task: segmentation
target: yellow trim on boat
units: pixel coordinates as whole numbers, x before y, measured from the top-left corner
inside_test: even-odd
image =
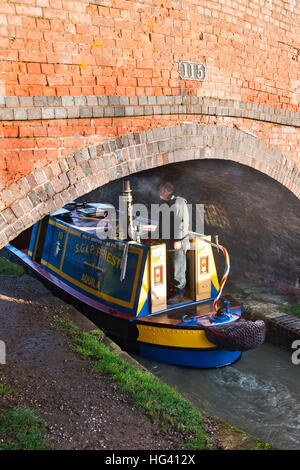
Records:
[[[214,286],[217,291],[219,290],[219,282],[215,264],[214,256],[211,247],[210,249],[209,257],[209,261],[211,268],[211,280]]]
[[[104,269],[92,264],[87,262],[88,261],[84,261],[84,264],[88,266],[98,270],[102,272],[104,272]]]
[[[59,269],[43,259],[41,260],[41,264],[47,267],[62,277],[75,285],[85,291],[100,298],[118,305],[131,309],[134,307],[135,300],[139,275],[141,268],[141,264],[142,260],[143,250],[137,247],[129,247],[129,251],[133,252],[138,254],[138,260],[135,278],[130,301],[125,301],[111,296],[103,293],[86,285],[75,279],[70,276],[62,271],[63,265],[66,249],[68,237],[69,233],[79,236],[81,234],[74,231],[68,227],[66,227],[54,221],[50,220],[49,223],[67,232],[66,235],[63,253]]]
[[[60,273],[62,270],[62,268],[64,260],[66,249],[69,233],[69,231],[66,232],[66,233],[64,245],[61,261],[60,266]]]
[[[137,339],[138,341],[150,344],[164,346],[187,348],[215,348],[214,344],[207,340],[204,330],[193,330],[161,327],[137,324],[139,335]]]
[[[145,265],[144,272],[141,289],[140,294],[139,302],[136,316],[138,316],[140,313],[147,299],[147,298],[149,291],[149,287],[150,283],[149,278],[149,254],[148,252],[147,259]]]
[[[130,302],[124,301],[114,297],[108,295],[89,287],[56,268],[52,265],[42,259],[40,264],[42,264],[72,283],[83,290],[105,300],[109,301],[127,308],[133,308],[134,304],[137,287],[138,278],[138,274],[140,269],[141,260],[141,256],[139,255],[136,277],[135,278],[134,285]]]
[[[80,237],[81,235],[80,231],[77,231],[69,227],[67,227],[55,221],[50,219],[49,222],[50,225],[53,225],[60,229],[61,229],[70,233],[76,236]]]

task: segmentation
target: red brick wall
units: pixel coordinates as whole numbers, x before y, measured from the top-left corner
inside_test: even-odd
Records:
[[[299,163],[300,145],[299,130],[289,126],[280,126],[253,120],[238,118],[234,119],[208,116],[188,115],[184,115],[140,117],[132,118],[116,118],[48,120],[36,120],[23,122],[17,121],[9,121],[3,122],[0,128],[1,135],[0,144],[0,181],[4,186],[9,185],[23,176],[57,159],[73,153],[78,149],[100,142],[107,138],[157,127],[179,124],[188,120],[205,123],[207,122],[224,124],[230,128],[239,128],[252,133],[265,143],[279,150],[292,165]]]
[[[124,95],[128,96],[177,95],[184,89],[186,93],[193,95],[235,99],[295,111],[299,111],[299,39],[300,35],[299,6],[294,0],[241,0],[237,1],[187,0],[182,1],[160,0],[137,1],[133,0],[5,0],[0,3],[1,67],[1,79],[5,95],[38,96]],[[207,63],[208,75],[206,82],[182,82],[178,76],[178,64],[180,60],[201,61]]]
[[[245,163],[271,175],[300,197],[299,178],[300,128],[299,99],[300,93],[299,40],[300,34],[299,3],[294,0],[201,0],[148,0],[140,2],[133,0],[0,0],[0,192],[7,195],[7,189],[15,187],[24,177],[57,162],[63,163],[77,151],[119,136],[161,127],[175,126],[187,122],[221,126],[250,134],[270,150],[260,155],[255,154]],[[178,71],[178,63],[183,60],[206,63],[206,78],[204,82],[181,80]],[[245,164],[242,152],[226,153],[226,158]],[[10,207],[11,199],[4,196],[0,206],[6,210]],[[280,154],[280,168],[273,160],[273,155]],[[260,153],[258,144],[251,151]],[[208,145],[215,146],[213,139]]]

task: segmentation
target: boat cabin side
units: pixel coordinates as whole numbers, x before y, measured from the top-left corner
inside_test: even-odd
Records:
[[[69,205],[35,224],[32,229],[27,255],[44,269],[68,285],[94,301],[109,307],[112,313],[116,311],[123,312],[133,317],[140,317],[164,311],[168,308],[167,299],[167,266],[173,253],[166,253],[166,244],[151,238],[152,226],[140,220],[136,222],[145,233],[140,241],[129,241],[120,238],[117,215],[113,221],[110,213],[111,205],[97,204],[88,204],[87,206]],[[215,263],[209,236],[191,239],[191,248],[187,254],[188,265],[187,286],[184,302],[210,301],[218,294],[219,286]],[[114,237],[110,238],[112,225],[115,231]]]

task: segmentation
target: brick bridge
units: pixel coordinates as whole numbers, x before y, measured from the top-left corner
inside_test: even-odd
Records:
[[[121,0],[9,0],[0,3],[0,248],[46,214],[108,182],[140,171],[187,160],[208,159],[223,159],[252,167],[276,180],[300,199],[300,130],[299,4],[292,0],[222,2],[187,0],[149,0],[145,2]],[[206,64],[205,81],[181,78],[178,65],[183,61]]]

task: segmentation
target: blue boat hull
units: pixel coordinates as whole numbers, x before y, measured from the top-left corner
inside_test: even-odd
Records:
[[[152,360],[180,366],[194,367],[199,368],[216,368],[229,365],[237,361],[241,357],[242,353],[239,351],[229,351],[216,349],[212,350],[194,350],[158,347],[139,343],[139,354],[143,357]]]

